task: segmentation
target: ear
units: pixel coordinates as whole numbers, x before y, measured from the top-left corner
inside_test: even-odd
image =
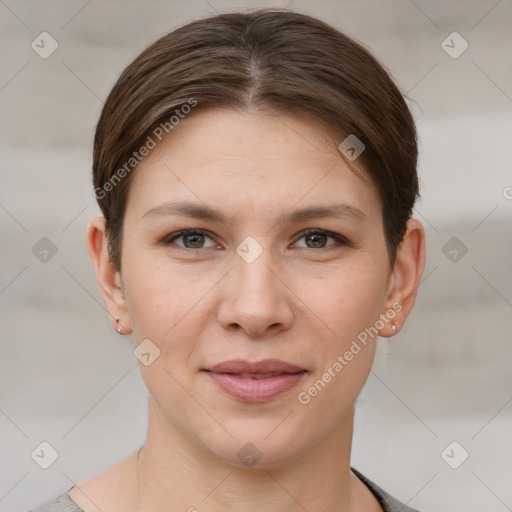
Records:
[[[397,250],[397,254],[391,277],[386,300],[386,312],[395,311],[395,316],[379,332],[379,336],[386,337],[394,336],[404,324],[414,305],[425,263],[425,235],[423,225],[416,219],[410,219],[407,223],[407,229],[403,239]],[[391,328],[395,324],[395,331]]]
[[[88,252],[94,266],[101,294],[108,310],[111,322],[115,330],[119,328],[121,334],[127,334],[132,331],[129,319],[127,306],[120,272],[116,271],[113,263],[111,262],[108,250],[108,243],[105,231],[106,220],[102,215],[89,222],[86,233]]]

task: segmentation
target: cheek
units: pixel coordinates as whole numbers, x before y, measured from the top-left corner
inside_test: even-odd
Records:
[[[317,321],[320,329],[330,339],[336,341],[326,344],[332,350],[342,349],[344,345],[366,328],[375,323],[379,316],[385,295],[385,285],[386,281],[384,273],[379,270],[382,266],[368,258],[358,264],[351,261],[329,273],[312,279],[299,278],[300,288],[298,294],[304,302],[304,312],[308,311],[307,316]]]
[[[184,318],[195,302],[199,300],[197,296],[200,291],[198,284],[178,267],[174,267],[157,257],[151,256],[149,251],[137,250],[132,253],[137,255],[133,257],[126,257],[125,266],[127,276],[126,297],[135,338],[138,342],[145,337],[152,336],[156,339],[162,340],[170,335]]]
[[[200,317],[196,312],[197,304],[204,292],[196,286],[190,286],[186,279],[175,278],[179,273],[154,266],[144,265],[142,257],[136,265],[126,265],[130,270],[129,285],[126,290],[127,300],[136,346],[150,346],[149,352],[159,354],[146,366],[141,358],[139,365],[141,375],[150,394],[159,405],[163,414],[170,415],[167,419],[171,421],[172,411],[178,411],[189,398],[185,390],[190,388],[192,375],[187,363],[195,348],[201,332]]]
[[[310,279],[299,295],[305,298],[306,307],[303,313],[313,322],[317,323],[319,328],[312,331],[318,339],[315,343],[315,351],[318,358],[318,365],[308,384],[314,388],[303,389],[311,400],[317,404],[312,409],[319,408],[319,413],[335,403],[342,407],[355,399],[366,382],[374,357],[377,339],[375,325],[382,310],[386,279],[385,272],[377,273],[377,262],[367,258],[364,264],[356,265],[351,262],[350,269],[340,269],[328,278],[324,275],[313,287]]]
[[[309,417],[322,417],[324,421],[321,428],[327,433],[339,426],[350,412],[352,405],[366,383],[374,359],[377,337],[373,335],[371,328],[379,317],[381,311],[384,281],[367,267],[351,267],[352,272],[338,272],[336,281],[327,286],[315,287],[315,293],[307,295],[309,307],[322,319],[321,335],[314,331],[318,339],[314,346],[318,364],[315,370],[298,392],[297,406],[302,413]],[[311,426],[311,436],[317,427]]]
[[[339,351],[328,359],[328,363],[300,390],[296,398],[296,406],[298,417],[314,420],[303,422],[303,433],[307,438],[326,437],[345,428],[347,418],[353,411],[353,405],[364,386],[370,372],[375,350],[375,343],[369,343],[365,346],[361,344],[353,353],[350,349],[351,344],[347,345],[347,350]],[[345,359],[347,351],[351,353],[350,360]],[[322,422],[314,421],[315,418],[322,418]]]
[[[158,363],[187,379],[187,364],[201,337],[211,313],[209,309],[209,294],[218,279],[208,273],[192,272],[188,269],[167,263],[161,263],[155,258],[144,257],[142,250],[140,256],[127,261],[128,283],[126,287],[126,295],[134,337],[137,345],[146,339],[150,339],[161,351]]]

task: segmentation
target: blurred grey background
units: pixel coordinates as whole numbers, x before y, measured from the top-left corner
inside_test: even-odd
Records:
[[[511,346],[512,308],[512,0],[341,0],[255,2],[211,0],[169,1],[74,0],[58,1],[0,0],[0,178],[0,333],[0,511],[24,511],[125,458],[145,441],[147,396],[133,353],[133,338],[116,336],[105,313],[85,244],[85,225],[99,212],[92,191],[90,171],[93,132],[104,100],[122,70],[142,49],[163,34],[195,18],[214,13],[262,6],[291,8],[320,17],[362,42],[391,72],[401,89],[408,94],[421,137],[420,173],[423,193],[415,214],[427,228],[427,263],[415,309],[401,332],[390,341],[381,339],[374,367],[358,403],[352,465],[404,502],[425,512],[512,511],[512,350]],[[30,456],[44,442],[51,443],[59,458],[46,470]]]

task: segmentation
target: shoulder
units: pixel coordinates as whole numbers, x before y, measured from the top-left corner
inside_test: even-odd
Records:
[[[84,512],[94,510],[119,510],[128,511],[133,510],[133,504],[136,497],[136,473],[137,451],[125,459],[95,476],[71,486],[52,500],[26,512]]]
[[[366,485],[376,498],[385,512],[420,512],[417,510],[409,507],[396,499],[389,494],[354,468],[351,466],[351,471]]]
[[[69,493],[72,488],[72,485],[62,493],[55,497],[51,500],[36,507],[26,512],[84,512],[70,497]]]

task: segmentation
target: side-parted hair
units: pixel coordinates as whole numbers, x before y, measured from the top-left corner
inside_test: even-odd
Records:
[[[116,269],[120,270],[124,214],[133,171],[144,156],[175,127],[184,116],[209,107],[233,108],[239,111],[256,111],[273,115],[300,113],[309,115],[324,124],[338,144],[350,136],[360,145],[355,150],[365,148],[356,160],[367,172],[381,202],[385,238],[390,263],[392,267],[419,191],[417,172],[417,137],[413,117],[401,93],[387,72],[365,48],[333,27],[313,17],[283,9],[260,9],[238,13],[227,13],[191,22],[162,37],[141,53],[122,73],[106,100],[95,133],[93,161],[93,180],[96,198],[105,218],[110,258]],[[339,151],[352,170],[358,174],[350,155]]]

